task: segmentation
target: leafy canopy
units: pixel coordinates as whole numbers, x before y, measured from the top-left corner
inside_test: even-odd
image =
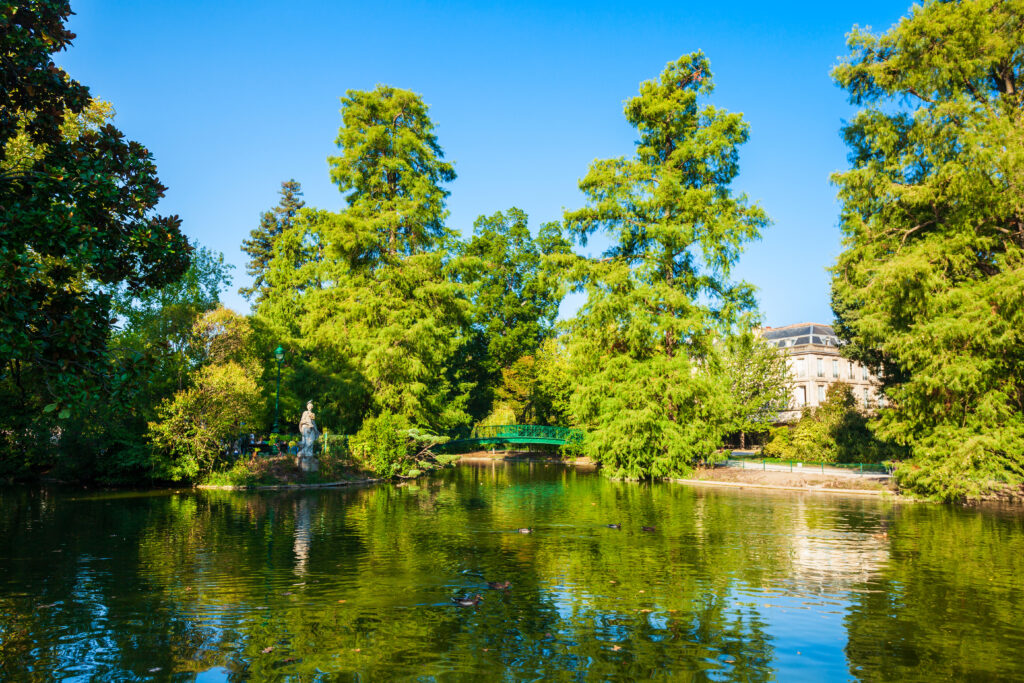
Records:
[[[849,36],[850,54],[832,74],[861,110],[843,130],[852,168],[834,176],[842,206],[843,251],[833,269],[832,297],[840,334],[851,341],[849,354],[880,369],[888,406],[881,411],[877,434],[910,450],[914,459],[898,471],[902,484],[918,492],[952,500],[978,494],[1000,483],[1024,483],[1024,254],[1024,154],[1024,95],[1021,81],[1024,64],[1024,1],[977,0],[969,2],[925,2],[879,36],[856,28]]]
[[[455,178],[453,168],[444,161],[425,105],[417,94],[381,85],[371,92],[349,91],[342,101],[341,155],[330,158],[331,176],[345,194],[348,206],[340,212],[306,209],[277,238],[267,278],[271,290],[259,313],[286,339],[304,382],[303,391],[326,397],[325,416],[355,432],[366,418],[388,411],[413,426],[445,429],[466,422],[465,405],[469,387],[457,374],[455,360],[465,342],[468,310],[465,288],[449,273],[449,254],[454,250],[455,236],[445,225],[447,191],[440,185]]]
[[[591,235],[601,233],[612,242],[601,258],[581,260],[572,272],[587,289],[588,300],[572,324],[571,354],[576,365],[576,389],[570,406],[574,416],[589,432],[585,448],[593,458],[604,461],[611,475],[646,477],[685,473],[696,460],[709,458],[720,443],[728,400],[726,384],[713,351],[714,342],[737,326],[749,324],[754,301],[750,284],[730,281],[731,270],[745,242],[758,237],[768,220],[763,211],[729,188],[738,171],[738,146],[747,140],[748,128],[742,118],[698,101],[714,90],[708,60],[698,51],[669,64],[659,78],[641,84],[639,95],[626,102],[625,117],[640,133],[634,157],[594,161],[580,185],[589,206],[565,214],[565,226],[584,246]]]
[[[134,291],[169,283],[180,277],[187,268],[191,249],[181,232],[179,218],[157,216],[152,211],[166,189],[159,182],[150,153],[138,143],[129,141],[111,123],[76,119],[91,103],[87,88],[72,80],[52,62],[52,54],[65,48],[74,36],[62,26],[71,12],[66,2],[39,1],[5,5],[0,11],[0,149],[0,278],[5,284],[0,300],[0,352],[18,383],[25,371],[33,375],[33,384],[64,405],[85,400],[106,373],[105,347],[113,323],[108,314],[110,288],[123,285]]]
[[[258,305],[267,295],[268,284],[266,280],[266,273],[274,253],[274,242],[284,230],[290,229],[298,213],[305,205],[300,184],[293,179],[281,183],[280,195],[281,199],[277,207],[263,213],[258,227],[250,231],[250,237],[242,241],[242,251],[249,255],[246,271],[253,281],[249,287],[240,288],[238,292]]]

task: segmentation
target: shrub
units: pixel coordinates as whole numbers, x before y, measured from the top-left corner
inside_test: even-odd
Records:
[[[383,477],[391,477],[399,473],[404,467],[408,453],[405,433],[410,427],[403,417],[385,411],[380,416],[367,418],[358,432],[349,442],[352,457],[363,467]]]
[[[771,439],[762,452],[767,456],[802,462],[873,463],[899,456],[898,449],[875,438],[868,425],[868,417],[857,409],[853,391],[849,385],[839,382],[830,387],[824,403],[815,410],[806,410],[798,422],[793,426],[785,425],[771,429]]]
[[[447,437],[438,436],[416,427],[411,427],[405,418],[386,411],[380,415],[367,419],[357,434],[348,440],[348,446],[352,459],[361,466],[383,477],[390,477],[400,474],[416,476],[426,470],[433,469],[439,466],[438,458],[431,448],[447,441]]]
[[[158,420],[149,423],[149,436],[158,453],[155,476],[174,481],[193,478],[212,469],[221,451],[221,443],[237,436],[239,421],[254,421],[260,407],[260,389],[250,373],[236,363],[230,362],[202,367],[195,375],[193,386],[178,392],[158,407]]]

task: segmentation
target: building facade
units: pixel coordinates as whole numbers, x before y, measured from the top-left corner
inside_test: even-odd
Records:
[[[851,386],[858,404],[862,409],[871,410],[876,406],[879,399],[879,381],[865,366],[840,356],[840,342],[831,326],[817,323],[801,323],[777,328],[765,327],[760,330],[761,337],[774,345],[786,356],[792,379],[790,409],[779,416],[780,422],[798,419],[804,407],[816,407],[824,403],[829,386],[836,382],[844,382]]]

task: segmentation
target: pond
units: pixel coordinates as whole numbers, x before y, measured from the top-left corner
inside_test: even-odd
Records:
[[[414,676],[415,680],[633,680],[643,678],[698,680],[1004,680],[1024,677],[1024,518],[1015,511],[975,510],[844,496],[612,482],[594,474],[539,462],[459,467],[412,483],[364,488],[245,493],[214,491],[107,492],[30,489],[0,489],[0,680],[381,680]],[[451,599],[480,594],[479,603],[462,607]]]

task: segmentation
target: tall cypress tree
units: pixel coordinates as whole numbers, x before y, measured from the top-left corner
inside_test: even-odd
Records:
[[[738,146],[747,140],[748,128],[741,115],[700,104],[699,97],[713,91],[708,60],[699,51],[669,64],[659,78],[641,84],[639,95],[626,102],[625,117],[640,132],[635,157],[595,161],[580,186],[590,205],[565,215],[566,226],[583,244],[594,233],[604,233],[612,243],[601,258],[584,260],[576,273],[586,285],[589,299],[572,325],[571,351],[576,369],[577,385],[570,404],[574,418],[589,430],[584,449],[614,476],[647,477],[686,473],[695,461],[713,455],[727,426],[731,400],[724,374],[716,371],[715,343],[754,309],[753,287],[730,281],[730,272],[745,242],[756,238],[769,221],[763,210],[729,188],[738,171]]]
[[[286,229],[290,228],[299,210],[305,206],[300,183],[293,179],[281,183],[281,199],[278,206],[263,213],[258,227],[250,231],[250,238],[242,241],[242,250],[251,256],[245,270],[253,279],[251,286],[239,288],[239,293],[258,305],[267,297],[267,288],[266,276],[270,261],[273,257],[274,243],[277,237]]]
[[[344,194],[348,207],[338,212],[306,210],[280,234],[267,277],[271,290],[260,312],[291,349],[307,380],[302,389],[322,401],[324,423],[352,431],[366,418],[389,412],[410,424],[445,430],[468,421],[465,408],[469,388],[456,361],[465,344],[469,304],[462,285],[448,272],[457,235],[446,226],[445,183],[455,178],[453,167],[444,161],[426,106],[418,94],[381,85],[372,91],[348,91],[342,101],[342,126],[337,140],[342,153],[329,159],[332,178]]]
[[[832,302],[841,334],[852,342],[843,352],[880,369],[887,404],[879,412],[876,432],[884,439],[909,448],[914,458],[896,471],[902,486],[948,500],[978,495],[997,485],[1024,485],[1024,156],[1021,152],[1024,135],[1024,1],[941,2],[932,0],[917,5],[889,31],[876,35],[855,28],[848,39],[851,53],[832,74],[861,110],[841,132],[850,148],[851,169],[833,176],[841,197],[844,249],[833,269]]]

